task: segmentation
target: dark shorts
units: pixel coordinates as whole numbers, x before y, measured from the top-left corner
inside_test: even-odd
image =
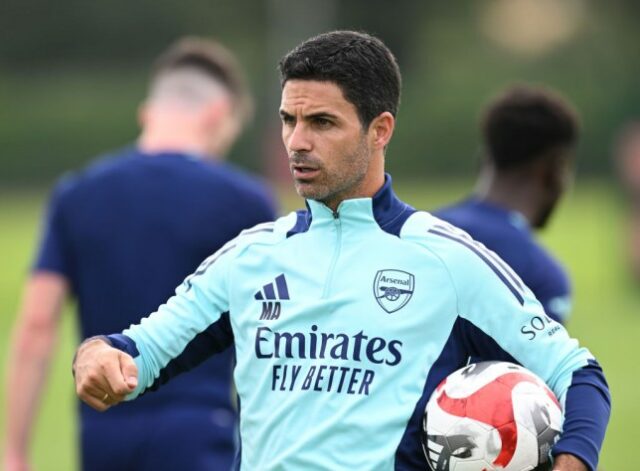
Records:
[[[225,471],[231,469],[234,456],[234,442],[235,424],[230,413],[225,410],[215,411],[196,409],[173,409],[143,413],[112,415],[108,412],[102,415],[83,419],[80,430],[81,440],[81,454],[82,470],[87,471]]]

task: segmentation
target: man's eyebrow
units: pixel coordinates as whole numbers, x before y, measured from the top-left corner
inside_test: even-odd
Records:
[[[304,120],[323,118],[324,119],[331,119],[335,120],[338,119],[338,116],[334,114],[327,111],[322,111],[318,112],[312,113],[303,116]],[[279,115],[283,118],[288,118],[293,117],[293,115],[282,109],[279,109]]]
[[[308,115],[305,116],[305,119],[313,119],[322,118],[327,119],[325,118],[333,119],[337,119],[337,115],[325,111],[321,111],[321,112],[312,113]]]

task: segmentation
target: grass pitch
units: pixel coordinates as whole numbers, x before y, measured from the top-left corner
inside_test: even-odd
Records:
[[[568,325],[569,331],[594,353],[604,368],[613,396],[613,413],[600,464],[607,470],[634,471],[638,467],[635,455],[635,424],[640,423],[640,411],[635,348],[640,337],[640,282],[634,284],[627,274],[624,251],[624,214],[612,186],[596,182],[580,182],[562,204],[542,239],[549,249],[567,266],[574,284],[574,310]],[[75,322],[70,305],[65,311],[58,350],[38,419],[32,450],[34,470],[41,471],[77,470],[76,435],[76,403],[70,368],[75,342]],[[46,195],[41,192],[0,194],[0,324],[0,376],[4,377],[9,335],[35,245]],[[417,184],[395,184],[399,197],[421,209],[432,209],[463,196],[465,185],[460,182],[424,182]],[[300,200],[283,192],[283,206],[288,210],[301,206]],[[5,407],[0,410],[0,443],[4,437]],[[0,402],[4,405],[6,392],[3,387],[0,391]]]

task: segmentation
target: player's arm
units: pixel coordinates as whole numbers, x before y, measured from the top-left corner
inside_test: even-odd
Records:
[[[588,470],[595,470],[610,414],[610,397],[607,384],[601,369],[589,351],[580,347],[575,339],[571,339],[564,327],[547,316],[539,303],[525,286],[520,292],[516,286],[508,287],[503,280],[490,276],[484,269],[479,278],[485,280],[467,291],[468,298],[461,309],[464,317],[469,320],[466,338],[472,355],[492,359],[514,361],[528,368],[545,380],[564,405],[564,418],[563,431],[552,452],[554,456],[569,454],[583,462]],[[565,464],[558,471],[569,465],[564,459]]]
[[[601,369],[589,351],[580,347],[575,339],[571,339],[565,329],[546,315],[541,305],[525,285],[496,254],[454,232],[440,230],[431,233],[445,242],[442,252],[458,297],[458,315],[463,319],[462,340],[467,347],[470,355],[490,360],[514,361],[523,365],[545,380],[564,405],[565,420],[561,437],[553,450],[553,455],[569,454],[578,458],[591,470],[595,469],[610,413],[610,395]]]
[[[228,313],[227,286],[226,278],[229,261],[228,253],[235,247],[229,243],[206,261],[176,289],[176,294],[151,315],[122,333],[94,338],[84,342],[77,351],[74,367],[77,393],[81,399],[94,408],[101,410],[125,399],[132,399],[146,390],[153,389],[177,375],[192,368],[213,354],[230,346],[233,340]]]
[[[13,330],[7,368],[6,438],[5,445],[4,469],[8,471],[25,471],[29,469],[27,455],[35,415],[39,407],[41,397],[57,338],[60,315],[68,289],[67,279],[58,274],[45,272],[35,272],[26,283],[22,303]]]

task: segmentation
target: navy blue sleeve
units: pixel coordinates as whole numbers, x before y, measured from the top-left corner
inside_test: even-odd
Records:
[[[140,354],[135,343],[132,339],[125,335],[121,334],[112,334],[105,336],[97,336],[97,338],[101,338],[112,346],[112,347],[130,355],[132,358],[136,358]]]
[[[158,389],[158,387],[167,382],[172,378],[197,366],[208,358],[229,348],[235,342],[229,318],[229,312],[224,312],[219,320],[194,337],[185,348],[181,354],[174,358],[160,370],[159,375],[151,385],[144,392]],[[111,346],[128,354],[135,358],[139,355],[139,351],[134,340],[123,334],[111,334],[104,338]]]
[[[65,276],[70,279],[70,253],[63,212],[63,197],[66,187],[65,181],[61,181],[56,187],[52,193],[44,219],[41,238],[36,257],[32,266],[32,271],[51,271]]]
[[[595,362],[591,362],[589,365],[573,373],[572,383],[567,392],[565,415],[562,437],[553,448],[552,453],[555,456],[562,453],[568,453],[576,456],[584,462],[590,471],[595,471],[597,467],[599,454],[603,441],[610,414],[611,402],[608,386],[600,366]]]

